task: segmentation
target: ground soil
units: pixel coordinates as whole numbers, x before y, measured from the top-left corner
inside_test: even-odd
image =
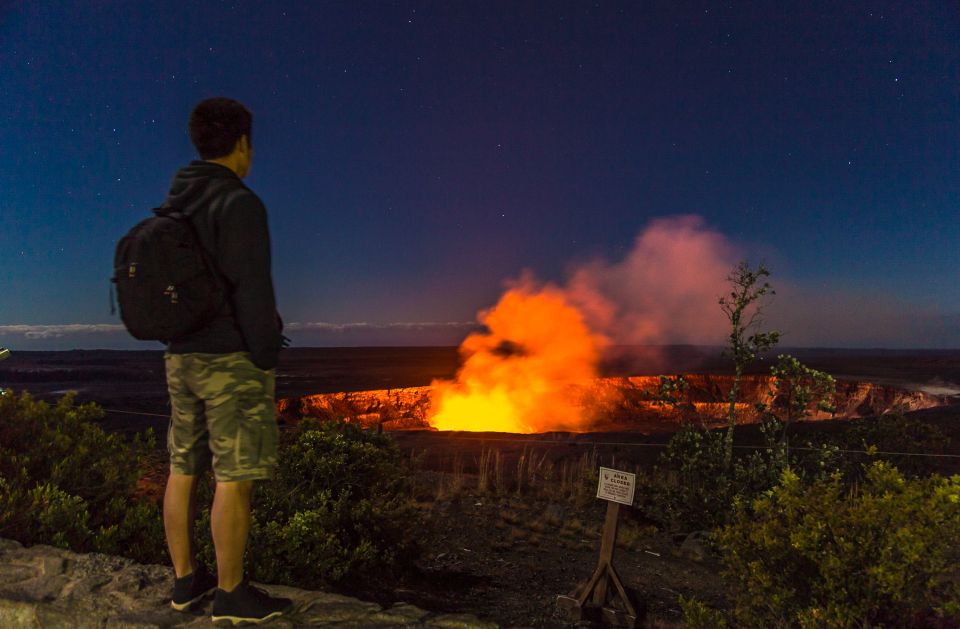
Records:
[[[418,502],[428,523],[423,560],[418,565],[417,576],[400,586],[395,596],[427,608],[465,611],[516,627],[570,627],[578,625],[557,612],[557,595],[574,593],[591,575],[597,563],[606,503],[594,497],[595,487],[579,492],[563,492],[545,482],[517,493],[513,486],[498,493],[494,487],[479,492],[475,471],[484,452],[499,451],[504,469],[516,469],[521,456],[543,461],[557,471],[586,460],[623,469],[649,470],[670,434],[644,435],[625,433],[527,435],[411,432],[393,434],[401,448],[419,455]],[[707,547],[705,554],[691,552],[681,544],[693,530],[668,530],[657,526],[635,510],[624,507],[614,562],[636,605],[644,611],[644,622],[638,626],[660,627],[682,626],[678,597],[694,597],[713,607],[726,607],[719,560]],[[955,405],[910,413],[911,418],[936,426],[948,437],[942,454],[960,456],[960,406]],[[794,427],[796,444],[841,431],[850,426],[846,420],[807,422]],[[756,425],[739,428],[735,443],[741,446],[759,445],[763,439]],[[941,474],[960,474],[960,458],[938,460]]]
[[[592,575],[597,564],[605,506],[599,502],[578,507],[533,498],[481,495],[467,491],[458,496],[434,502],[424,507],[431,526],[427,553],[418,566],[418,576],[408,581],[396,595],[430,609],[466,611],[514,627],[566,627],[583,626],[558,611],[557,595],[576,593]],[[630,594],[633,604],[643,611],[646,626],[670,626],[680,621],[678,595],[695,596],[711,605],[724,606],[723,595],[716,558],[692,559],[679,554],[682,536],[674,537],[623,513],[620,534],[621,543],[615,551],[614,564]],[[544,515],[563,514],[555,519]]]

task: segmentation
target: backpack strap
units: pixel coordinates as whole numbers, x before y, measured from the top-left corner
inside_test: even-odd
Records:
[[[156,209],[162,210],[162,215],[178,220],[188,225],[202,259],[214,277],[222,292],[224,302],[220,309],[225,305],[228,313],[232,314],[233,310],[230,298],[233,292],[232,286],[220,268],[212,254],[207,250],[193,221],[191,216],[172,206],[166,205]]]

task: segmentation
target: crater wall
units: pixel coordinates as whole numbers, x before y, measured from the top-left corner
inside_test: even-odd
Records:
[[[695,421],[708,426],[724,426],[728,405],[727,400],[733,381],[733,376],[690,374],[684,376],[690,388],[676,406],[659,404],[655,397],[660,381],[659,376],[644,376],[601,378],[585,383],[570,385],[579,389],[585,420],[584,431],[636,430],[646,432],[672,431],[683,421]],[[425,386],[341,393],[328,393],[284,398],[278,401],[278,412],[285,423],[297,423],[303,416],[359,423],[365,427],[381,426],[385,430],[430,430],[431,387]],[[818,412],[807,419],[816,420],[875,416],[894,411],[906,412],[945,405],[953,401],[953,397],[887,385],[855,380],[838,380],[834,402],[835,413]],[[775,404],[774,379],[770,376],[743,376],[738,414],[740,423],[752,423],[758,420],[756,404]]]

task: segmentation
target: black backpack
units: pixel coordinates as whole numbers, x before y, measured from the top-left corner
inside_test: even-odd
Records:
[[[140,340],[157,340],[165,342],[179,339],[205,326],[222,311],[228,300],[227,284],[212,258],[204,248],[195,227],[189,217],[178,212],[146,218],[132,228],[117,244],[114,260],[114,274],[112,280],[115,284],[121,319],[131,335]]]

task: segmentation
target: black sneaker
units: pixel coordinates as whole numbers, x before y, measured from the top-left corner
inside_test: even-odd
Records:
[[[246,623],[258,624],[282,615],[293,609],[293,603],[290,599],[270,596],[267,592],[251,585],[245,580],[232,591],[228,592],[218,588],[215,594],[212,616],[212,622],[228,621],[233,624]]]
[[[188,611],[198,602],[206,596],[214,592],[217,587],[217,578],[209,573],[203,564],[198,564],[196,570],[191,574],[181,578],[175,579],[171,603],[171,607],[178,611]]]

